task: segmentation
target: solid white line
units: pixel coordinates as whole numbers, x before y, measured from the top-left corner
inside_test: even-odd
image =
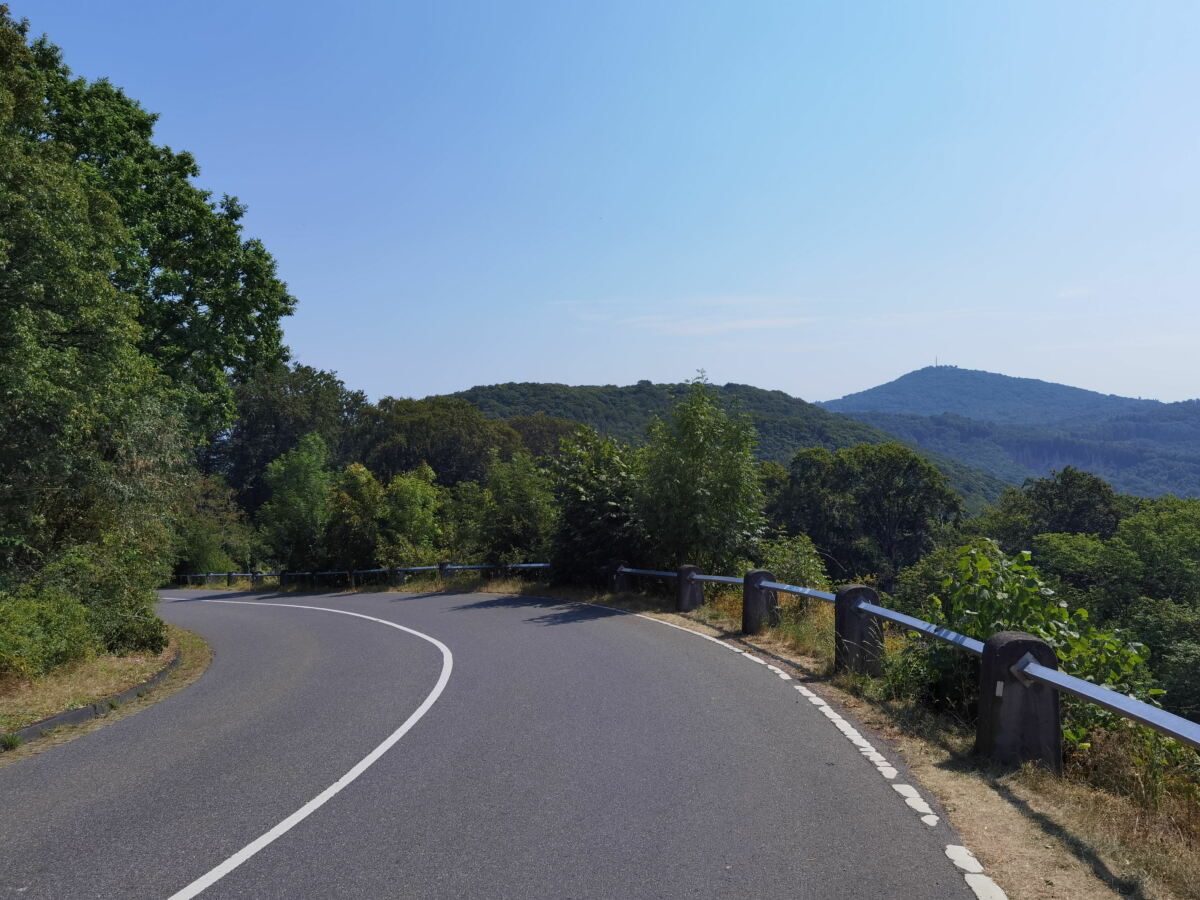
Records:
[[[441,673],[432,691],[404,723],[339,779],[282,821],[208,872],[171,896],[168,900],[187,900],[196,896],[293,828],[355,780],[414,726],[434,704],[445,688],[453,668],[453,656],[448,647],[433,637],[390,621],[345,610],[291,604],[207,599],[202,602],[281,607],[320,611],[352,616],[392,627],[420,638],[434,645],[441,652],[443,661]]]

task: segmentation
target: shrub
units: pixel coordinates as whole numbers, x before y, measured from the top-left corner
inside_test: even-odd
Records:
[[[74,660],[84,658],[94,652],[96,646],[87,611],[79,601],[62,592],[46,592],[39,595],[27,590],[11,594],[0,594],[0,677],[11,676],[30,678],[42,676],[55,667]]]

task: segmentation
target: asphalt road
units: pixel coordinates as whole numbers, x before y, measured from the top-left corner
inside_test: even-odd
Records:
[[[0,770],[0,898],[168,897],[203,887],[202,897],[973,898],[944,848],[959,841],[941,818],[931,825],[891,785],[914,784],[901,767],[890,781],[846,736],[828,711],[765,666],[702,638],[640,617],[591,608],[484,595],[371,594],[258,596],[250,603],[202,602],[239,597],[227,593],[167,592],[161,615],[204,636],[216,651],[211,669],[195,684],[141,713]],[[328,607],[399,624],[419,635],[366,618],[267,603]]]

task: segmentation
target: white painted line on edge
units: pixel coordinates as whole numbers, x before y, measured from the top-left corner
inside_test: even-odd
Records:
[[[446,645],[431,636],[387,620],[345,610],[291,604],[207,599],[200,602],[279,607],[320,611],[356,617],[388,626],[415,636],[434,645],[442,655],[442,670],[434,687],[417,709],[391,734],[339,779],[282,821],[208,872],[171,896],[168,900],[187,900],[196,896],[286,833],[318,809],[355,780],[413,727],[435,703],[446,687],[453,667],[453,655]]]

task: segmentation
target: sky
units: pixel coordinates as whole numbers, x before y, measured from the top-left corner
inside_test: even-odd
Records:
[[[1178,400],[1200,396],[1200,6],[1192,2],[778,2],[679,0],[358,2],[9,0],[12,12],[59,45],[76,75],[108,78],[160,116],[155,140],[197,156],[201,186],[247,203],[246,233],[263,239],[299,304],[284,332],[296,360],[331,371],[370,396],[421,396],[510,381],[610,384],[683,381],[703,369],[715,383],[739,382],[821,401],[868,388],[935,361],[1126,395]]]

